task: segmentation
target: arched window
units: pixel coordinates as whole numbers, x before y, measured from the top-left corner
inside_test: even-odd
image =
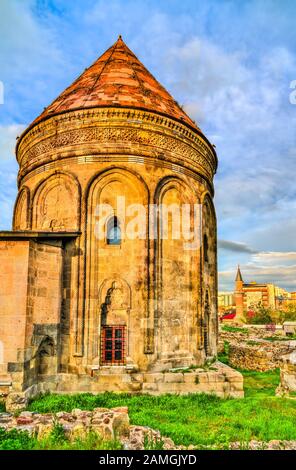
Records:
[[[205,263],[208,263],[209,259],[208,254],[208,238],[206,234],[204,235],[203,244],[204,260]]]
[[[115,216],[110,219],[109,220],[107,224],[107,244],[110,245],[120,245],[121,243],[121,231],[119,222],[117,217]]]

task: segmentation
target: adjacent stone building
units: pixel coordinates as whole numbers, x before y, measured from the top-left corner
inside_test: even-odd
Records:
[[[142,391],[146,382],[167,381],[164,376],[157,379],[157,374],[171,369],[203,365],[208,358],[215,357],[217,341],[217,309],[216,220],[213,199],[213,179],[217,166],[217,157],[213,147],[197,126],[170,95],[154,78],[120,38],[43,112],[17,140],[16,154],[19,165],[18,194],[14,210],[13,231],[0,233],[0,342],[2,354],[0,375],[1,391],[31,393],[41,390],[87,390],[91,391],[118,390]],[[172,204],[201,207],[198,229],[199,242],[188,250],[185,237],[162,236],[163,208]],[[143,207],[146,211],[137,237],[126,237],[126,227],[134,207]],[[104,237],[99,236],[98,231],[102,216],[97,208],[111,206],[113,212],[104,225]],[[124,202],[130,213],[122,213],[118,208],[118,198]],[[165,383],[158,391],[175,391],[173,384]],[[153,216],[149,217],[150,207],[158,207]],[[170,229],[173,220],[168,216]]]

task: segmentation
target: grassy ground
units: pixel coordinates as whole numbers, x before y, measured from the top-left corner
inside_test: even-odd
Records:
[[[248,328],[239,327],[235,327],[227,325],[222,325],[222,331],[231,332],[237,332],[242,333],[248,335],[249,335],[249,331]]]
[[[173,395],[165,395],[160,397],[107,394],[93,396],[89,394],[83,394],[71,396],[51,395],[45,396],[33,402],[30,406],[31,411],[48,412],[64,410],[69,411],[76,407],[83,409],[92,409],[96,407],[128,405],[131,420],[133,424],[146,425],[160,430],[162,434],[171,437],[178,444],[188,445],[193,444],[202,447],[206,445],[227,446],[229,442],[234,441],[247,442],[252,439],[267,441],[272,439],[289,440],[296,439],[296,405],[294,401],[273,396],[276,383],[277,371],[274,375],[266,372],[257,384],[255,377],[248,373],[246,377],[246,399],[220,399],[214,396],[202,395],[177,396]]]
[[[70,442],[66,437],[62,427],[60,426],[55,426],[51,434],[46,439],[38,440],[34,437],[29,436],[28,432],[12,430],[8,432],[6,432],[0,429],[0,450],[118,450],[122,449],[122,445],[116,441],[101,441],[95,433],[89,433],[85,440],[77,439],[73,442]]]
[[[160,430],[163,435],[172,438],[176,444],[188,445],[192,444],[201,448],[205,446],[227,448],[230,442],[239,441],[244,448],[251,439],[262,441],[268,441],[273,439],[284,440],[296,440],[296,400],[276,397],[275,390],[279,382],[279,369],[269,372],[241,371],[244,377],[245,399],[220,399],[214,396],[193,394],[188,396],[164,395],[158,397],[145,395],[114,394],[107,393],[94,396],[90,394],[66,395],[45,395],[32,401],[29,406],[29,410],[44,413],[48,412],[69,411],[75,408],[90,410],[96,407],[103,407],[128,406],[132,424],[145,425]],[[60,439],[58,443],[51,440],[40,443],[14,444],[17,445],[32,445],[32,448],[106,448],[106,443],[100,442],[96,444],[90,435],[88,442],[71,444]],[[8,445],[2,434],[2,446],[0,434],[0,448],[14,443],[18,439],[12,439]],[[218,358],[227,364],[227,343],[226,352]]]
[[[284,336],[286,337],[276,336],[265,337],[262,339],[273,342],[276,341],[287,341],[296,340],[296,335],[293,335],[289,336]]]
[[[246,398],[251,397],[255,398],[274,397],[276,388],[279,384],[280,378],[280,369],[275,369],[277,370],[263,372],[249,371],[240,370],[244,377],[244,389]]]

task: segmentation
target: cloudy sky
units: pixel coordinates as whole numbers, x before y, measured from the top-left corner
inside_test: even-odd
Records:
[[[0,107],[0,230],[10,229],[15,196],[17,167],[14,156],[15,137],[69,84],[122,34],[124,40],[146,66],[183,106],[216,146],[220,165],[215,181],[219,231],[219,270],[220,290],[232,290],[236,264],[240,264],[245,279],[273,282],[290,290],[296,290],[296,105],[290,102],[291,82],[296,79],[296,2],[292,0],[181,0],[71,0],[0,0],[0,80],[4,86],[4,102]]]

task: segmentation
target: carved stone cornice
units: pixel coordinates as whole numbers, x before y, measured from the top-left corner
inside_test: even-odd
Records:
[[[120,108],[96,108],[92,109],[68,112],[48,119],[38,124],[21,136],[17,145],[17,158],[20,165],[19,180],[23,178],[26,174],[39,167],[64,158],[92,155],[110,155],[115,154],[145,156],[180,165],[203,176],[211,183],[217,167],[217,158],[215,152],[203,135],[193,131],[189,127],[174,120],[155,113],[140,110]]]

